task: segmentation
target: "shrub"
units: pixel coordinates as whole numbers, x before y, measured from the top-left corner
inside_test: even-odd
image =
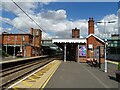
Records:
[[[120,70],[120,61],[118,64],[118,70]]]

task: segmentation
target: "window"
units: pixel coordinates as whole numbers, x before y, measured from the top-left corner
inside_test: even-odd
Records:
[[[14,36],[14,40],[17,41],[17,36]]]
[[[10,41],[10,36],[8,36],[7,39],[7,41]]]
[[[113,44],[111,44],[111,47],[113,47]]]
[[[22,41],[25,41],[25,36],[22,36]]]
[[[117,43],[115,43],[114,46],[117,47]]]
[[[38,35],[38,30],[36,33],[37,37]]]
[[[118,41],[114,41],[115,45],[117,42]]]

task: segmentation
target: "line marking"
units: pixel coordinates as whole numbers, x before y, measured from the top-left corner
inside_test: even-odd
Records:
[[[29,77],[42,69],[53,62],[53,61],[49,63],[39,69],[25,77],[17,82],[8,87],[6,90],[11,88],[21,82]]]
[[[30,87],[31,85],[32,87],[32,84],[28,84],[27,81],[22,81],[23,85],[24,83],[25,85]]]
[[[82,65],[81,65],[84,69],[90,73],[94,78],[98,80],[100,84],[101,84],[106,88],[110,88],[108,86],[97,77],[91,72]]]
[[[111,61],[107,60],[107,62],[118,65],[118,62]]]
[[[41,90],[43,90],[51,78],[58,68],[60,66],[61,62],[59,62],[59,63],[51,74],[45,82],[40,89]]]
[[[34,78],[30,77],[27,78],[30,79],[32,81],[36,81]]]
[[[18,90],[19,87],[14,87],[13,90]]]
[[[37,77],[40,78],[40,76],[36,74],[33,75]]]

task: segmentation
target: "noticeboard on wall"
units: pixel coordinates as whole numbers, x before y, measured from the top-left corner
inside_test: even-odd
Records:
[[[79,56],[86,56],[86,46],[80,46],[79,49]]]
[[[88,47],[89,49],[93,49],[93,44],[89,44]]]

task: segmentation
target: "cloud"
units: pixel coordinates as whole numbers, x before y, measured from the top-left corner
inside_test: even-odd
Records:
[[[11,28],[4,28],[0,27],[0,34],[2,34],[2,32],[6,32],[11,33]]]
[[[56,20],[62,20],[66,19],[67,15],[66,16],[66,11],[64,10],[56,10],[58,11],[53,10],[49,10],[49,11],[45,13],[46,12],[42,12],[41,15],[42,18],[53,20],[53,19]]]
[[[7,23],[11,25],[12,25],[12,23],[10,19],[8,18],[7,18],[0,16],[0,21]]]
[[[4,10],[9,11],[13,13],[18,16],[19,16],[24,13],[12,2],[2,2],[2,6]],[[28,2],[30,3],[26,2],[22,3],[24,2],[16,2],[24,11],[30,14],[34,14],[34,11],[37,7],[36,3],[37,4],[39,3],[33,2]]]
[[[114,14],[110,14],[112,15],[107,15],[104,17],[102,17],[104,18],[99,21],[102,22],[106,22],[106,23],[96,24],[97,26],[96,27],[96,31],[97,33],[96,34],[101,37],[104,38],[107,36],[109,39],[112,33],[113,34],[118,33],[118,17]],[[109,22],[113,22],[111,21],[115,21],[115,23],[108,23]],[[99,33],[98,34],[98,32],[99,32]]]
[[[3,32],[2,27],[0,27],[0,34]]]
[[[66,10],[62,9],[58,10],[52,10],[37,12],[35,15],[35,8],[36,10],[39,4],[39,3],[32,2],[28,3],[25,3],[17,2],[19,6],[21,6],[36,22],[48,33],[43,32],[42,36],[44,39],[47,38],[70,38],[72,33],[72,29],[76,28],[80,29],[80,33],[81,37],[86,37],[88,34],[88,20],[84,19],[81,19],[74,21],[73,20],[71,21],[67,19],[67,14]],[[31,27],[36,28],[40,28],[37,25],[24,14],[23,13],[21,10],[11,3],[9,2],[3,4],[4,7],[2,8],[8,11],[12,12],[18,16],[11,20],[7,18],[4,18],[2,19],[8,22],[14,26],[18,28],[23,30],[27,29],[28,31]],[[118,17],[114,14],[110,14],[112,15],[107,15],[100,20],[100,21],[104,22],[103,21],[109,22],[107,21],[114,21],[115,19],[116,23],[114,24],[106,24],[105,29],[107,33],[112,34],[116,32],[117,32],[117,25],[118,22],[117,21]],[[101,37],[104,32],[104,24],[95,24],[95,34]],[[17,10],[12,10],[15,8]]]

